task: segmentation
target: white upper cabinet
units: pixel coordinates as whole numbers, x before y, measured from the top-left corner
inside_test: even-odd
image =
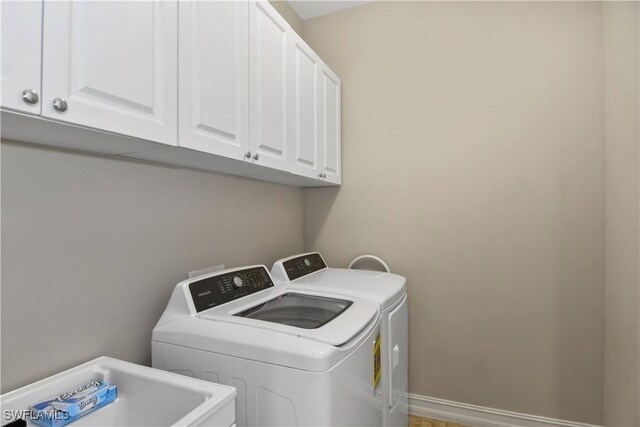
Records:
[[[2,137],[17,140],[100,153],[106,153],[302,186],[323,186],[341,184],[341,81],[266,0],[141,0],[0,0]]]
[[[320,81],[321,101],[320,124],[320,172],[324,180],[336,184],[341,184],[341,83],[339,78],[324,64],[323,65]]]
[[[291,170],[294,173],[317,179],[320,175],[319,169],[320,113],[319,81],[322,63],[318,57],[295,32],[291,37],[290,50],[290,75],[289,105],[290,110],[289,117],[289,146]]]
[[[41,108],[41,51],[42,1],[34,1],[4,0],[0,2],[1,28],[1,105],[6,108],[34,114],[40,114]]]
[[[43,33],[43,78],[42,115],[55,119],[172,145],[177,143],[177,1],[68,1],[45,1]]]
[[[288,103],[287,92],[290,79],[288,73],[288,38],[292,30],[287,23],[268,2],[264,1],[250,2],[249,50],[250,95],[250,139],[251,161],[261,165],[282,170],[288,170],[287,155],[287,125]]]
[[[248,53],[249,15],[248,3],[243,1],[181,1],[179,7],[179,146],[237,159],[241,159],[248,149],[249,135]]]

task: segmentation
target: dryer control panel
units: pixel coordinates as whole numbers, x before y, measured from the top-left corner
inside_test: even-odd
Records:
[[[283,262],[283,266],[289,280],[294,280],[307,275],[323,269],[327,267],[319,253],[312,253],[310,254],[306,254]]]
[[[246,296],[274,286],[273,282],[268,272],[265,267],[260,266],[250,268],[227,271],[218,275],[195,281],[189,284],[189,290],[197,312],[200,312],[208,309]]]

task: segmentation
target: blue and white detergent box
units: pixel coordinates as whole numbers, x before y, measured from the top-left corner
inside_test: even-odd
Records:
[[[38,403],[31,406],[31,421],[43,427],[61,427],[93,411],[114,401],[117,396],[117,387],[113,385],[94,379],[87,383],[77,387],[72,390]]]

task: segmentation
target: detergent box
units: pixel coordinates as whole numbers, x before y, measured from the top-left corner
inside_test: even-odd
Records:
[[[31,406],[31,421],[36,424],[43,427],[61,427],[97,409],[110,403],[116,399],[117,393],[117,387],[113,385],[94,379],[86,383],[64,393],[50,398]]]

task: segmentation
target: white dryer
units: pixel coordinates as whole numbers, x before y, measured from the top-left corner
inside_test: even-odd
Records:
[[[278,285],[286,285],[289,289],[324,292],[370,299],[380,305],[382,316],[381,322],[382,368],[380,386],[377,390],[383,400],[383,426],[406,426],[408,421],[408,309],[406,291],[406,279],[399,275],[383,272],[334,268],[329,268],[320,254],[315,252],[293,256],[275,261],[271,271],[272,276]]]
[[[276,287],[265,266],[253,266],[217,272],[185,280],[176,286],[166,309],[153,331],[152,344],[152,367],[236,387],[236,421],[238,426],[351,425],[382,425],[382,397],[376,391],[376,377],[380,371],[380,308],[374,302],[360,297],[310,289],[291,289],[286,285]]]

